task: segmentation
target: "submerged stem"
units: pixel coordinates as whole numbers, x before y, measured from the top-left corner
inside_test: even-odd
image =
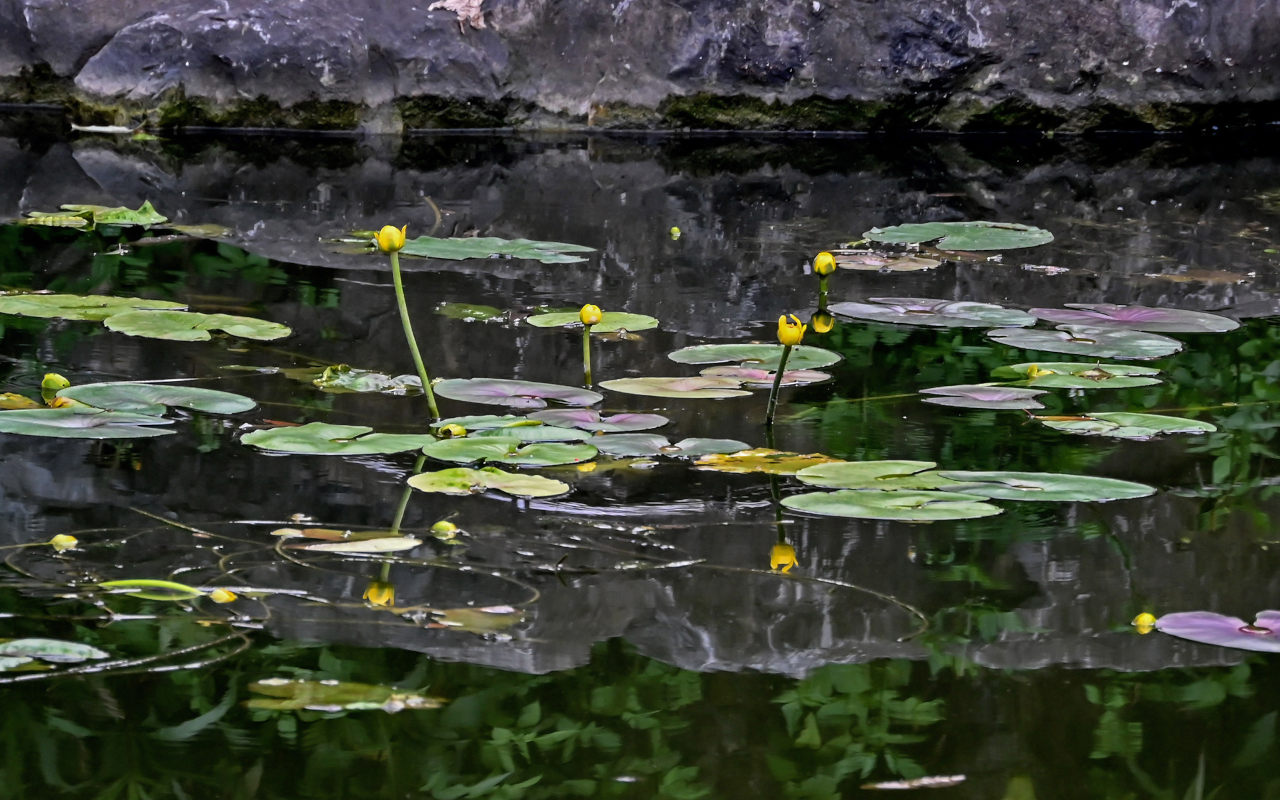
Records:
[[[765,423],[766,428],[771,428],[773,424],[775,415],[779,391],[788,358],[792,349],[792,345],[784,345],[784,348],[779,363],[770,394],[767,407]]]
[[[586,388],[591,388],[593,381],[591,361],[591,349],[590,340],[592,325],[584,325],[582,345],[584,370],[584,381]]]
[[[393,251],[389,253],[394,287],[400,316],[405,336],[419,377],[428,401],[432,419],[437,420],[441,418],[429,377],[422,359],[413,331],[405,297],[398,256],[398,252]]]

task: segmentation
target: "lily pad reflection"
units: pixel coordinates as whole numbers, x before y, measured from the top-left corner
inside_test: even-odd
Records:
[[[920,394],[937,395],[933,397],[924,398],[924,402],[941,405],[967,408],[1008,410],[1015,409],[1029,410],[1044,408],[1043,404],[1035,399],[1038,395],[1046,394],[1046,390],[980,384],[976,385],[957,385],[931,388],[920,390]]]
[[[1153,376],[1159,374],[1159,369],[1144,366],[1120,364],[1066,362],[1028,363],[998,367],[992,371],[992,377],[1027,380],[1029,386],[1049,388],[1085,389],[1106,388],[1131,388],[1157,384],[1161,381]]]
[[[1260,652],[1280,652],[1280,611],[1269,610],[1259,612],[1252,626],[1240,619],[1206,611],[1177,612],[1160,616],[1156,622],[1156,629],[1174,636],[1206,644]]]
[[[1175,333],[1211,333],[1228,332],[1239,327],[1239,322],[1223,316],[1198,311],[1131,305],[1068,303],[1064,309],[1034,308],[1029,312],[1039,318],[1055,323],[1111,327],[1152,332]]]
[[[515,408],[537,409],[546,408],[548,399],[572,406],[587,406],[602,401],[603,395],[591,390],[563,385],[496,378],[446,379],[432,385],[436,394],[451,399],[483,404],[502,405]]]
[[[1183,346],[1178,340],[1148,332],[1093,326],[1059,326],[1058,330],[1004,328],[988,332],[989,338],[1006,345],[1026,349],[1089,356],[1097,358],[1114,358],[1143,360],[1160,358],[1178,352]]]
[[[865,321],[935,327],[1006,327],[1029,326],[1035,324],[1035,317],[1019,310],[1006,308],[995,304],[926,298],[873,297],[867,302],[840,302],[831,304],[829,310],[835,314]]]
[[[710,364],[726,362],[737,362],[741,366],[748,366],[775,371],[780,361],[784,345],[771,343],[740,343],[736,344],[711,344],[686,347],[670,353],[668,357],[677,363],[690,364]],[[842,358],[838,353],[818,347],[799,345],[793,347],[787,362],[789,368],[797,370],[816,369],[838,363]]]

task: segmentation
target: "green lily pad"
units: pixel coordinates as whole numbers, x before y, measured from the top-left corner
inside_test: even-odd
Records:
[[[1003,386],[990,384],[938,386],[921,390],[920,394],[937,395],[932,397],[924,398],[924,402],[940,405],[966,408],[1008,410],[1018,409],[1027,410],[1044,408],[1043,404],[1035,399],[1038,395],[1046,394],[1046,390]]]
[[[658,434],[644,433],[617,433],[594,436],[591,440],[602,454],[615,457],[644,457],[657,455],[671,445],[667,437]]]
[[[601,333],[623,331],[633,332],[655,328],[659,324],[657,319],[646,315],[606,311],[601,314],[601,321],[592,326],[592,331]],[[582,327],[578,311],[568,312],[546,313],[528,317],[526,321],[533,326],[544,328],[573,326]]]
[[[979,495],[993,499],[1023,501],[1099,502],[1146,497],[1154,493],[1155,489],[1144,484],[1105,477],[1052,473],[989,471],[956,471],[946,470],[938,472],[942,477],[958,482],[959,490],[967,494]]]
[[[19,656],[0,656],[0,672],[8,671],[27,664],[30,664],[35,660],[29,657]]]
[[[431,430],[438,430],[449,425],[457,425],[468,431],[475,431],[501,429],[513,427],[540,427],[543,423],[539,420],[534,419],[534,415],[522,416],[506,414],[508,415],[472,415],[447,418],[430,424]]]
[[[824,488],[846,489],[909,490],[933,490],[953,483],[939,477],[932,469],[937,465],[933,462],[894,460],[879,460],[877,461],[849,462],[838,461],[807,467],[795,473],[795,477],[803,483]]]
[[[436,313],[451,319],[456,319],[470,322],[475,321],[490,322],[507,320],[508,312],[492,306],[463,303],[454,303],[446,302],[438,305],[435,310]]]
[[[738,343],[734,344],[711,344],[686,347],[672,352],[668,357],[675,362],[685,364],[710,364],[726,362],[737,362],[741,366],[747,366],[776,371],[784,346],[776,343]],[[819,347],[799,345],[792,348],[787,363],[788,369],[816,369],[838,363],[842,357],[838,353]]]
[[[1002,509],[986,502],[983,496],[941,491],[881,491],[856,489],[801,494],[782,498],[782,505],[793,510],[828,516],[922,522],[969,519],[991,516],[1001,513]]]
[[[1068,303],[1064,309],[1033,308],[1029,312],[1041,319],[1056,323],[1120,328],[1163,333],[1215,333],[1232,331],[1239,327],[1239,323],[1229,318],[1209,313],[1187,310],[1129,305]]]
[[[440,708],[446,703],[443,699],[392,687],[331,680],[319,681],[295,679],[272,678],[251,683],[248,688],[252,693],[263,696],[250,698],[246,704],[249,708],[283,711],[307,710],[325,712],[376,710],[393,713],[405,710],[423,710]]]
[[[415,450],[435,441],[435,437],[425,434],[396,434],[374,433],[372,427],[341,425],[316,422],[298,426],[284,426],[247,433],[241,439],[242,443],[268,450],[299,454],[340,455],[344,456],[394,453]]]
[[[749,391],[742,390],[740,382],[734,379],[720,378],[676,376],[678,377],[653,377],[614,379],[600,382],[600,387],[623,393],[646,396],[691,399],[718,399],[751,395]]]
[[[104,439],[153,437],[169,435],[174,431],[158,429],[154,426],[169,425],[173,421],[152,415],[100,410],[82,407],[69,408],[49,408],[0,411],[0,433],[4,433],[59,438]]]
[[[145,201],[137,210],[124,207],[111,207],[87,204],[62,204],[61,209],[75,213],[86,213],[91,215],[95,224],[100,225],[108,224],[119,226],[128,226],[137,225],[142,226],[157,225],[167,222],[168,218],[157,212],[149,201]]]
[[[777,372],[743,366],[716,366],[701,370],[699,374],[709,377],[726,377],[738,380],[747,386],[757,388],[772,387]],[[816,370],[787,369],[782,376],[781,386],[806,385],[830,380],[832,375]]]
[[[780,475],[793,475],[803,469],[816,465],[841,462],[841,460],[821,454],[803,454],[766,448],[754,448],[726,454],[711,454],[698,459],[695,465],[698,469],[732,473],[745,473],[758,472]]]
[[[865,250],[833,250],[832,252],[837,268],[853,270],[884,272],[907,272],[934,269],[940,265],[941,261],[912,255],[888,255]]]
[[[1025,349],[1082,355],[1098,358],[1112,358],[1146,360],[1159,358],[1178,352],[1183,346],[1178,340],[1152,333],[1123,329],[1083,326],[1060,326],[1057,330],[1005,328],[988,331],[988,337],[1000,343]]]
[[[250,397],[223,391],[172,384],[161,384],[126,382],[110,382],[79,385],[60,390],[56,395],[102,409],[158,416],[163,415],[168,407],[183,407],[212,414],[233,414],[250,410],[257,405]]]
[[[659,454],[671,457],[686,458],[697,458],[710,455],[736,453],[749,449],[749,445],[738,440],[714,438],[692,437],[682,440],[662,449]]]
[[[104,323],[108,329],[131,336],[182,341],[205,341],[211,338],[210,331],[221,330],[228,334],[244,338],[259,340],[274,340],[290,335],[292,331],[289,327],[281,324],[243,316],[164,310],[143,310],[117,313],[105,318]]]
[[[518,466],[538,467],[580,463],[593,459],[597,454],[597,448],[590,444],[569,444],[550,442],[538,442],[526,444],[517,438],[499,437],[495,436],[480,438],[456,438],[437,441],[423,447],[422,452],[435,459],[454,463],[469,464],[483,461]]]
[[[1045,388],[1089,389],[1100,388],[1131,388],[1161,383],[1158,378],[1150,377],[1159,373],[1159,369],[1144,366],[1117,364],[1062,362],[1034,363],[1028,362],[996,368],[992,372],[992,377],[1029,380],[1028,385]]]
[[[165,601],[179,601],[188,600],[203,596],[204,592],[200,589],[177,582],[159,579],[124,579],[103,582],[97,585],[102,589],[143,599]]]
[[[840,302],[831,304],[829,310],[835,314],[861,320],[886,323],[938,327],[968,327],[999,328],[1029,326],[1035,324],[1035,317],[1021,311],[994,304],[926,298],[873,297],[867,302]]]
[[[461,467],[421,473],[408,479],[408,485],[421,491],[454,495],[465,495],[481,493],[490,490],[497,490],[517,497],[540,498],[558,496],[566,493],[571,489],[567,483],[535,475],[510,473],[493,467],[486,467],[478,469]]]
[[[579,428],[590,432],[620,433],[646,430],[663,426],[669,422],[668,418],[658,414],[638,413],[621,413],[603,417],[599,412],[589,409],[555,409],[530,413],[527,419],[536,420],[550,425]]]
[[[515,408],[538,409],[545,408],[549,399],[571,406],[588,406],[600,402],[604,396],[592,390],[555,384],[494,378],[445,379],[432,385],[436,394],[451,399],[476,403],[508,406]]]
[[[112,315],[128,311],[145,310],[180,310],[186,308],[185,304],[167,301],[139,298],[95,295],[47,294],[28,293],[0,295],[0,313],[43,318],[55,318],[73,320],[101,321]]]
[[[1149,439],[1161,434],[1185,433],[1190,434],[1212,433],[1218,429],[1213,424],[1173,416],[1128,412],[1098,412],[1078,417],[1035,417],[1038,421],[1053,429],[1071,433],[1137,440]]]
[[[481,607],[464,607],[444,609],[432,609],[433,620],[427,624],[427,628],[445,628],[480,634],[491,634],[506,630],[524,620],[524,614],[520,610],[508,605]]]
[[[337,393],[378,393],[394,395],[418,394],[422,393],[421,380],[418,376],[408,374],[393,376],[378,372],[354,368],[345,364],[339,364],[326,367],[317,374],[310,370],[302,372],[298,377],[310,380],[312,384],[323,391]]]
[[[984,221],[967,221],[963,222],[936,222],[903,224],[886,228],[873,228],[863,233],[862,237],[873,241],[897,244],[918,244],[939,240],[935,246],[942,251],[968,251],[999,250],[1032,247],[1053,241],[1053,234],[1046,230],[1021,224]]]
[[[108,653],[95,647],[77,642],[43,638],[24,638],[0,642],[0,657],[17,657],[40,660],[53,663],[77,663],[89,660],[97,660],[109,657]]]
[[[525,239],[506,240],[494,237],[437,238],[422,236],[407,241],[400,252],[404,255],[451,260],[484,259],[499,257],[536,260],[546,264],[583,262],[587,258],[574,254],[594,252],[595,248],[566,243],[537,241]]]

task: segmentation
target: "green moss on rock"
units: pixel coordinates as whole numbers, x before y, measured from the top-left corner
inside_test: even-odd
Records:
[[[511,98],[492,100],[476,97],[466,98],[432,97],[403,98],[397,101],[396,106],[407,129],[458,128],[490,128],[519,126],[534,110],[533,104]]]

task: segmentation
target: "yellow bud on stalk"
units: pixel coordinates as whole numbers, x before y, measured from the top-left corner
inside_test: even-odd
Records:
[[[793,314],[789,315],[779,316],[777,337],[780,343],[786,346],[796,346],[802,341],[803,335],[807,327]]]
[[[373,241],[382,252],[390,253],[398,251],[404,247],[406,240],[407,225],[397,229],[393,226],[387,225],[374,234]]]
[[[581,308],[579,316],[582,323],[589,326],[597,324],[601,321],[603,313],[599,307],[593,304],[586,304]]]
[[[823,251],[816,256],[813,264],[814,272],[820,276],[825,277],[833,273],[836,269],[836,263],[833,255],[829,252]]]

